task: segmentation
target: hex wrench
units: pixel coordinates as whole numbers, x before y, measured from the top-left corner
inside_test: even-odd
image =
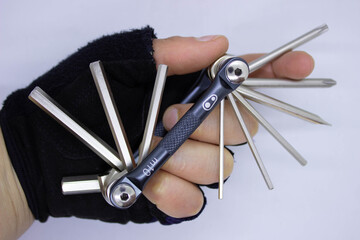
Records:
[[[158,70],[153,90],[153,92],[150,104],[149,111],[144,132],[143,138],[139,148],[139,157],[138,164],[140,164],[144,157],[148,155],[150,151],[151,141],[153,137],[158,116],[160,108],[163,92],[165,85],[168,68],[166,65],[161,64],[158,66]]]
[[[264,118],[247,102],[242,95],[236,92],[231,93],[236,97],[249,113],[267,130],[284,148],[303,166],[307,164],[307,161],[281,136]]]
[[[219,183],[218,194],[218,198],[221,199],[223,198],[223,194],[224,176],[224,120],[225,100],[223,100],[220,102],[219,121]]]
[[[135,163],[129,142],[128,142],[122,122],[120,116],[116,107],[112,92],[111,92],[109,84],[101,62],[97,61],[90,64],[90,69],[97,89],[111,130],[120,158],[125,165],[127,170],[129,171],[135,167]]]
[[[237,118],[246,138],[248,144],[256,162],[263,177],[267,185],[270,190],[274,188],[270,178],[258,152],[256,147],[248,130],[246,126],[242,116],[236,104],[235,100],[232,95],[233,94],[229,94],[228,97],[230,101]]]
[[[120,174],[113,168],[108,174],[100,175],[65,177],[62,180],[62,190],[64,195],[83,194],[100,192],[104,192],[106,188],[111,184],[111,180]],[[159,65],[153,90],[153,94],[151,100],[145,129],[142,142],[139,148],[143,156],[149,154],[147,153],[150,149],[150,146],[156,123],[161,101],[162,95],[166,80],[167,69],[168,69],[166,65]],[[90,64],[90,67],[93,73],[94,82],[98,85],[108,85],[105,74],[101,66],[101,62],[97,61]],[[108,96],[106,101],[114,101],[110,99],[111,91],[109,87],[104,87],[100,90],[98,86],[99,95]],[[124,152],[130,156],[129,158],[133,159],[133,157],[130,148],[130,152],[125,152],[128,150],[121,147],[119,151],[120,153]],[[126,134],[122,127],[119,130],[120,138],[126,139]],[[113,102],[108,102],[111,108],[115,108]],[[103,106],[106,112],[110,112],[105,105],[104,103]],[[117,118],[120,119],[117,113]],[[111,125],[110,121],[108,125]],[[131,170],[128,167],[127,170]]]
[[[99,138],[96,134],[92,132],[84,126],[78,121],[69,113],[64,109],[54,100],[48,95],[39,87],[35,87],[33,91],[30,93],[29,98],[32,101],[71,132],[101,158],[112,167],[120,170],[124,170],[125,166],[118,156],[116,152],[105,142]]]

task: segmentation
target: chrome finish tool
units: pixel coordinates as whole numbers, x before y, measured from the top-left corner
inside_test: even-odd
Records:
[[[328,29],[327,25],[322,25],[267,54],[249,63],[238,57],[227,55],[220,58],[208,68],[202,71],[198,80],[182,103],[195,101],[194,105],[164,137],[154,149],[150,152],[150,144],[155,129],[167,72],[167,66],[161,64],[158,69],[144,135],[140,146],[138,159],[135,159],[129,146],[104,70],[100,61],[89,64],[90,68],[117,147],[117,152],[68,113],[49,96],[37,86],[30,94],[29,98],[51,116],[64,126],[111,166],[109,172],[96,175],[69,177],[64,177],[62,183],[63,195],[92,193],[101,192],[105,200],[111,205],[120,209],[130,207],[141,194],[147,182],[190,136],[216,106],[220,103],[219,176],[219,199],[223,198],[224,166],[224,102],[226,98],[229,100],[247,140],[248,144],[263,177],[269,189],[273,189],[273,185],[250,134],[246,126],[241,113],[238,108],[239,103],[302,165],[306,165],[306,161],[251,105],[246,99],[254,101],[277,109],[313,123],[329,125],[326,121],[314,114],[258,92],[250,88],[267,87],[292,88],[317,87],[331,87],[337,83],[331,79],[307,79],[296,81],[277,79],[256,79],[248,78],[249,74],[253,72],[287,52],[318,36]]]

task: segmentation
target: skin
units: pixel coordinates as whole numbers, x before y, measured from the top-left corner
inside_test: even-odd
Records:
[[[210,184],[218,181],[218,107],[210,115],[163,167],[148,183],[144,190],[144,195],[161,210],[172,217],[182,218],[198,214],[203,204],[203,197],[201,192],[195,184]],[[223,36],[206,36],[201,38],[185,37],[173,37],[165,39],[157,39],[153,41],[154,55],[157,64],[165,64],[169,66],[168,75],[179,75],[197,71],[208,66],[218,58],[226,53],[228,46],[228,39]],[[16,239],[31,226],[34,219],[27,205],[26,199],[9,159],[3,139],[2,134],[0,134],[0,221],[0,240]],[[314,62],[311,56],[304,52],[289,52],[273,62],[265,66],[250,77],[262,77],[266,78],[279,77],[293,79],[301,79],[312,73]],[[231,145],[243,143],[245,139],[235,117],[228,103],[226,103],[225,112],[225,145]],[[171,129],[174,125],[185,113],[190,108],[192,104],[175,104],[168,108],[163,117],[163,122],[167,130]],[[233,166],[233,156],[225,149],[225,178],[231,174]],[[253,136],[259,127],[252,117],[242,110],[245,115],[245,121]],[[260,54],[251,54],[242,56],[245,60],[250,61],[262,55]],[[153,146],[159,142],[161,138],[154,138]],[[215,131],[207,131],[211,128]]]

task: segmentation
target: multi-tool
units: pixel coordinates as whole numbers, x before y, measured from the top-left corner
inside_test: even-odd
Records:
[[[249,74],[254,72],[263,66],[289,51],[320,35],[328,29],[327,25],[322,25],[267,54],[249,63],[239,57],[228,55],[223,56],[202,72],[183,103],[195,101],[193,105],[172,129],[167,133],[156,147],[151,151],[150,146],[155,129],[162,126],[157,119],[167,73],[167,65],[160,65],[158,69],[143,138],[135,157],[130,147],[107,80],[106,74],[100,61],[91,63],[90,68],[110,127],[117,147],[117,152],[73,117],[41,89],[37,87],[30,93],[29,98],[36,104],[71,132],[107,163],[112,167],[110,171],[94,176],[84,176],[64,177],[62,181],[62,190],[64,195],[94,193],[101,192],[104,198],[110,205],[121,209],[130,207],[137,200],[148,181],[177,150],[199,126],[215,107],[220,103],[219,176],[219,199],[223,198],[224,165],[224,98],[229,100],[247,140],[249,146],[268,188],[273,190],[273,185],[258,152],[237,105],[237,101],[302,165],[306,165],[306,160],[260,115],[248,101],[249,100],[272,107],[295,116],[314,123],[329,125],[326,121],[314,114],[271,97],[254,90],[254,87],[300,88],[305,87],[331,87],[337,83],[331,79],[305,79],[298,81],[279,79],[256,79],[248,78]]]

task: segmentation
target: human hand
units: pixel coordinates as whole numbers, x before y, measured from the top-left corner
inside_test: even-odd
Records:
[[[147,101],[149,85],[153,81],[155,72],[149,48],[152,29],[147,28],[139,32],[133,32],[105,37],[95,41],[63,61],[57,66],[39,78],[30,86],[11,95],[5,102],[0,119],[5,141],[10,143],[7,148],[12,162],[21,184],[26,196],[26,200],[22,196],[21,201],[28,203],[36,220],[45,221],[49,215],[56,217],[73,216],[125,223],[129,221],[140,222],[150,222],[157,219],[166,225],[177,221],[169,220],[142,196],[133,207],[126,210],[119,210],[109,206],[99,194],[66,196],[62,195],[60,185],[62,177],[93,174],[104,172],[110,167],[61,126],[30,102],[27,97],[34,86],[38,85],[83,123],[109,144],[113,141],[104,113],[89,71],[88,64],[99,59],[103,61],[128,136],[134,150],[139,145],[144,106]],[[194,184],[209,184],[217,181],[218,131],[217,108],[164,166],[162,170],[150,180],[144,191],[145,196],[161,210],[172,217],[181,218],[195,215],[202,208],[204,199],[200,189]],[[227,39],[221,35],[212,39],[206,38],[199,39],[175,37],[153,41],[154,57],[157,64],[167,64],[169,68],[169,75],[180,75],[196,71],[206,67],[226,52],[228,45]],[[313,67],[313,62],[310,56],[301,52],[290,52],[257,72],[256,76],[267,77],[278,76],[292,78],[301,78],[310,73]],[[245,141],[232,111],[226,108],[226,144],[237,144]],[[165,128],[170,129],[181,116],[190,108],[190,104],[170,106],[162,117]],[[230,175],[233,163],[232,155],[225,150],[225,177]],[[257,125],[250,116],[245,115],[247,124],[253,135],[257,132]],[[243,56],[247,61],[257,57],[257,55]],[[124,41],[125,36],[133,41]]]
[[[201,125],[148,183],[144,190],[144,195],[162,211],[175,218],[182,218],[195,215],[202,209],[204,202],[203,194],[196,184],[211,184],[218,181],[218,155],[219,149],[217,145],[219,140],[219,108],[217,107]],[[166,39],[154,39],[153,46],[155,51],[154,56],[157,64],[165,64],[169,66],[169,75],[176,75],[185,74],[200,70],[208,66],[218,58],[226,53],[228,46],[228,40],[223,36],[208,36],[201,39],[178,37],[173,37]],[[297,51],[287,53],[254,73],[250,77],[302,79],[311,73],[314,67],[314,62],[311,56],[304,52]],[[235,115],[229,104],[226,100],[225,105],[225,145],[239,144],[246,141]],[[174,104],[167,109],[163,117],[163,124],[167,130],[171,129],[193,104]],[[253,136],[257,131],[258,123],[239,105],[249,131]],[[224,177],[228,177],[232,171],[233,165],[233,157],[225,148],[225,166]],[[249,62],[261,56],[261,54],[249,54],[249,55],[240,56]],[[155,144],[159,142],[161,138],[155,138]]]

